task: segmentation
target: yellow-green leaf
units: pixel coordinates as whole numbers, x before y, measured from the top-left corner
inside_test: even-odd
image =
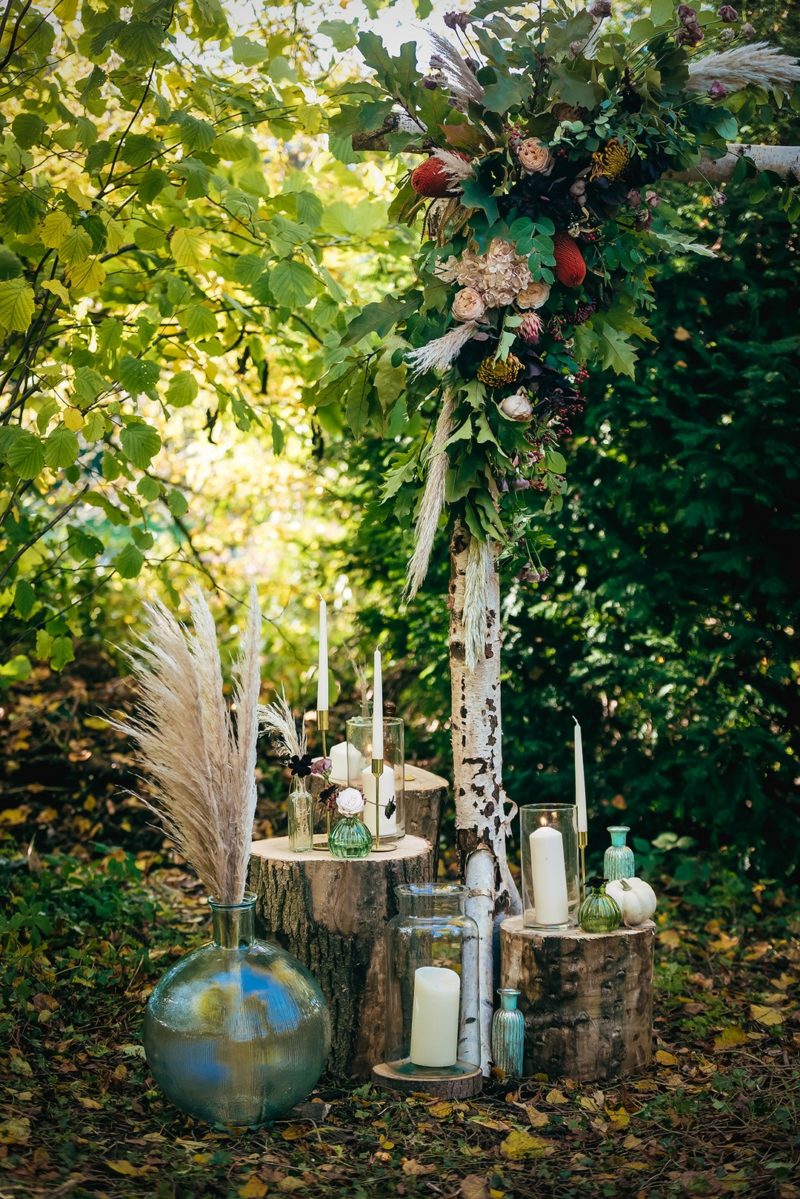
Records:
[[[750,1011],[751,1018],[768,1027],[773,1027],[783,1023],[783,1017],[781,1013],[772,1008],[765,1005],[755,1004],[750,1004]]]
[[[61,242],[59,249],[59,255],[68,267],[73,267],[85,262],[91,253],[92,243],[90,236],[85,230],[79,227],[74,227],[67,232]]]
[[[177,228],[170,239],[170,247],[176,264],[190,270],[198,270],[201,264],[202,249],[207,237],[205,229],[193,227],[192,228]]]
[[[68,291],[60,280],[54,278],[43,280],[41,285],[43,289],[58,296],[62,303],[69,304],[70,300],[70,296]]]
[[[65,212],[58,209],[49,213],[43,221],[39,231],[39,235],[43,244],[48,248],[59,249],[65,238],[73,228],[72,222]]]
[[[13,278],[0,283],[0,329],[7,331],[14,331],[23,332],[29,327],[35,308],[33,290],[23,278]]]
[[[554,1153],[554,1146],[544,1139],[523,1131],[513,1131],[500,1143],[500,1152],[502,1156],[510,1160],[518,1160],[524,1158],[545,1156]]]
[[[72,289],[87,294],[98,290],[105,279],[105,269],[97,258],[90,258],[69,270],[69,281]]]

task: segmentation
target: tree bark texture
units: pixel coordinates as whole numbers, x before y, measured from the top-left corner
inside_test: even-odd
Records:
[[[608,1081],[641,1071],[651,1062],[653,1023],[653,956],[655,927],[652,921],[633,929],[621,928],[610,934],[587,934],[578,929],[548,931],[522,927],[522,917],[512,917],[501,924],[501,985],[520,990],[519,1008],[525,1016],[524,1074],[542,1073],[551,1078],[569,1077],[577,1081]]]
[[[684,172],[667,173],[663,178],[684,181],[707,181],[712,183],[723,182],[730,179],[741,157],[749,157],[760,171],[769,170],[785,179],[791,176],[800,181],[800,147],[738,144],[729,144],[727,155],[715,160],[703,159],[699,165]]]
[[[413,1076],[408,1077],[395,1074],[386,1063],[380,1063],[372,1069],[372,1081],[376,1086],[404,1094],[413,1094],[421,1091],[429,1094],[433,1094],[442,1099],[453,1100],[471,1098],[481,1093],[483,1077],[481,1070],[477,1068],[471,1072],[460,1076],[435,1079],[422,1079]]]
[[[257,897],[256,910],[270,938],[285,948],[313,972],[331,1009],[333,1039],[328,1068],[338,1077],[368,1079],[373,1065],[384,1059],[385,1029],[384,1019],[386,972],[384,932],[387,920],[396,914],[395,888],[398,884],[431,882],[433,853],[427,840],[406,835],[391,852],[372,853],[361,860],[336,859],[326,852],[292,853],[286,837],[253,842],[250,869],[250,887]]]
[[[519,895],[508,868],[506,849],[507,829],[502,774],[500,676],[500,594],[496,547],[492,547],[486,584],[487,614],[484,651],[473,671],[468,669],[465,658],[465,581],[470,534],[459,524],[455,528],[451,544],[450,619],[449,643],[452,703],[451,724],[457,840],[462,874],[469,890],[468,913],[476,920],[480,934],[479,997],[482,1067],[488,1074],[494,986],[493,969],[493,929],[495,914],[521,911]]]

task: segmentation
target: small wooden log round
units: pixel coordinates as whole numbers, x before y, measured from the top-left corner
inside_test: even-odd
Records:
[[[407,834],[394,849],[355,860],[334,858],[327,852],[292,853],[287,838],[273,838],[252,843],[249,884],[257,898],[256,909],[269,937],[283,946],[313,972],[330,1006],[332,1023],[332,1047],[328,1066],[339,1077],[368,1079],[373,1065],[385,1056],[384,1002],[386,969],[384,936],[386,921],[397,913],[395,887],[400,884],[432,881],[433,850],[427,841]]]
[[[637,928],[621,928],[609,934],[588,934],[579,929],[551,931],[524,927],[521,916],[508,918],[501,925],[501,986],[517,988],[521,993],[518,1006],[525,1016],[524,1069],[526,1076],[541,1073],[550,1078],[568,1077],[579,1081],[611,1080],[641,1071],[651,1062],[653,1033],[653,957],[655,926],[651,921]]]
[[[404,784],[405,798],[405,833],[428,840],[434,849],[434,872],[438,853],[438,840],[442,811],[449,785],[447,779],[412,763],[406,763]],[[319,776],[312,775],[308,780],[312,794],[317,797],[325,783]]]
[[[381,1088],[403,1094],[423,1092],[445,1099],[465,1099],[474,1097],[480,1094],[482,1089],[483,1077],[480,1066],[455,1077],[445,1078],[423,1078],[398,1074],[387,1063],[383,1062],[373,1067],[372,1074],[373,1084]]]

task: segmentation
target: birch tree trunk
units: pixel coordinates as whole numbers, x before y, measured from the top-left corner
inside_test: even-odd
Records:
[[[502,778],[502,764],[500,592],[496,545],[490,548],[487,584],[488,605],[484,651],[473,671],[466,665],[464,608],[466,572],[470,535],[460,523],[456,524],[451,543],[450,620],[449,644],[452,702],[452,741],[457,840],[462,875],[469,890],[468,911],[478,925],[480,936],[479,967],[479,993],[481,1062],[484,1073],[488,1074],[494,989],[493,966],[494,918],[521,912],[520,896],[508,868],[506,849],[507,826]]]

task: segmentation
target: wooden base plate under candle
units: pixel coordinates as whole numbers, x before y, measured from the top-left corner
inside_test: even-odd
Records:
[[[416,1067],[410,1062],[402,1064],[398,1067],[393,1064],[382,1062],[372,1068],[372,1084],[385,1089],[406,1094],[416,1092],[422,1092],[446,1099],[465,1099],[479,1095],[482,1089],[483,1077],[480,1067],[467,1062],[458,1062],[454,1068],[437,1069]],[[460,1073],[453,1073],[454,1069]]]

